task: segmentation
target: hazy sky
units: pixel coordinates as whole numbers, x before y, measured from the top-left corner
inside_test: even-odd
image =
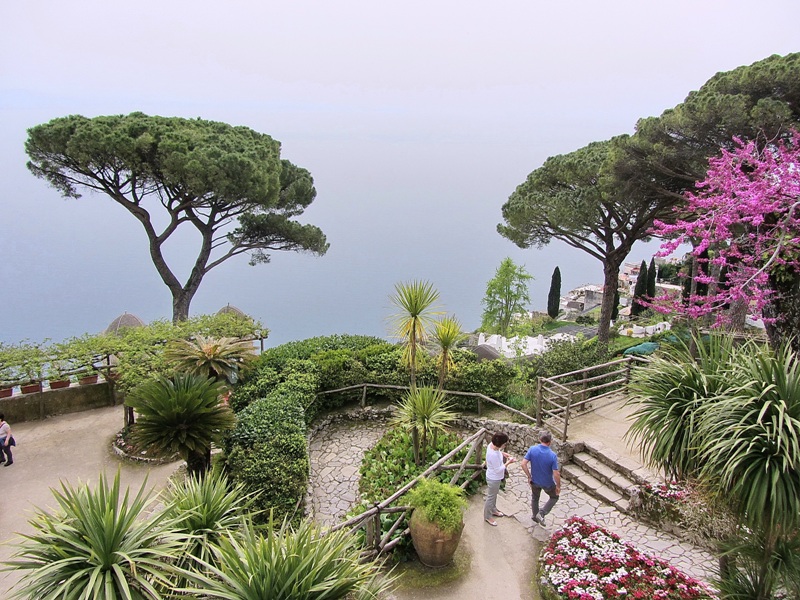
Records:
[[[776,54],[800,51],[800,2],[793,0],[763,2],[684,0],[669,2],[408,1],[397,3],[340,0],[336,2],[204,1],[31,0],[0,3],[0,297],[0,341],[55,339],[101,330],[125,310],[148,320],[171,317],[171,297],[151,265],[142,228],[127,212],[98,195],[68,201],[28,172],[23,146],[27,128],[70,113],[91,116],[134,112],[216,120],[250,127],[281,140],[283,156],[312,172],[319,196],[301,219],[323,228],[332,246],[325,257],[275,252],[271,264],[251,268],[244,257],[230,261],[208,274],[192,304],[192,314],[214,312],[229,302],[262,320],[272,331],[270,344],[335,332],[387,335],[388,295],[397,281],[428,278],[440,290],[444,307],[471,329],[478,327],[485,285],[505,255],[524,265],[537,279],[531,287],[535,308],[544,308],[553,267],[561,266],[565,288],[602,280],[601,263],[558,242],[542,250],[520,250],[495,232],[502,205],[516,186],[548,157],[634,130],[636,120],[674,106],[714,74]],[[183,280],[197,247],[192,236],[181,236],[171,245],[169,254]],[[650,257],[652,245],[635,249],[630,262]]]

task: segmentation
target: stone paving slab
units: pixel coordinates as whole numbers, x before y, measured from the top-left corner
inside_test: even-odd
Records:
[[[641,551],[660,557],[690,576],[707,582],[714,575],[717,563],[713,555],[705,550],[683,541],[674,536],[639,522],[613,507],[598,500],[569,482],[563,480],[561,497],[548,518],[546,528],[534,523],[531,517],[530,488],[522,470],[514,464],[504,491],[499,494],[498,508],[508,515],[512,515],[534,538],[543,542],[571,516],[579,516],[596,523],[615,533]],[[385,422],[337,422],[317,434],[310,442],[311,476],[311,513],[318,523],[329,525],[340,522],[358,498],[358,470],[365,451],[376,443],[387,428]]]
[[[387,429],[386,423],[382,421],[342,421],[330,425],[316,434],[309,442],[310,474],[310,500],[308,508],[310,514],[317,523],[328,526],[333,525],[343,520],[349,509],[359,501],[358,487],[359,470],[366,450],[374,446]]]
[[[615,533],[622,539],[631,543],[639,550],[662,558],[688,575],[707,582],[714,576],[718,561],[711,553],[669,534],[635,520],[615,508],[600,501],[569,482],[563,480],[560,498],[547,520],[547,526],[543,527],[531,521],[530,488],[522,470],[512,470],[505,490],[500,493],[498,503],[499,509],[507,514],[511,514],[538,539],[544,541],[571,516],[578,516],[594,522]],[[544,492],[541,500],[546,499]]]

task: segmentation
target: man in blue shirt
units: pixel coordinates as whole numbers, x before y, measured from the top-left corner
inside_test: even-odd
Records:
[[[548,431],[541,431],[539,435],[540,444],[530,447],[522,461],[521,466],[529,480],[532,492],[532,510],[533,520],[545,526],[545,517],[551,510],[559,498],[561,483],[558,459],[556,455],[550,448],[552,437]],[[539,506],[540,493],[543,489],[548,496],[548,500],[540,511]]]

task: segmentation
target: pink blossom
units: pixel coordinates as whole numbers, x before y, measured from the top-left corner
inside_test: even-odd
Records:
[[[693,244],[692,253],[698,258],[709,248],[715,254],[709,264],[703,265],[707,270],[710,265],[727,270],[727,281],[707,296],[693,296],[685,306],[680,299],[657,298],[651,300],[650,305],[661,312],[677,312],[696,318],[711,313],[717,313],[717,325],[724,323],[725,316],[720,309],[734,301],[746,301],[758,315],[771,300],[773,292],[769,284],[770,274],[781,268],[800,269],[800,133],[792,132],[790,141],[781,140],[760,150],[756,144],[735,139],[736,148],[731,151],[723,149],[720,156],[709,159],[707,178],[697,184],[697,192],[686,193],[686,205],[676,209],[689,217],[679,219],[673,224],[656,221],[650,232],[665,239],[657,256],[667,256],[684,244]],[[699,283],[716,283],[710,271],[696,278]]]

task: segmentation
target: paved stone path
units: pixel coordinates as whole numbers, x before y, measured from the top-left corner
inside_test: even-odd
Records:
[[[543,542],[570,516],[579,516],[596,523],[615,533],[641,550],[662,558],[688,575],[706,581],[712,577],[717,560],[708,552],[673,536],[639,522],[594,498],[565,480],[560,498],[547,520],[547,528],[532,522],[530,503],[530,489],[525,477],[518,465],[513,465],[504,491],[499,494],[498,505],[500,510],[513,517],[536,539]],[[329,525],[340,521],[358,498],[358,469],[365,450],[375,444],[387,426],[379,422],[351,422],[334,423],[311,439],[310,449],[313,517],[320,523]]]
[[[309,508],[311,515],[318,523],[329,526],[344,520],[346,513],[359,499],[358,487],[359,471],[365,451],[375,445],[386,430],[387,426],[383,421],[343,421],[330,425],[313,436],[309,443],[310,465],[310,484],[311,490]]]

